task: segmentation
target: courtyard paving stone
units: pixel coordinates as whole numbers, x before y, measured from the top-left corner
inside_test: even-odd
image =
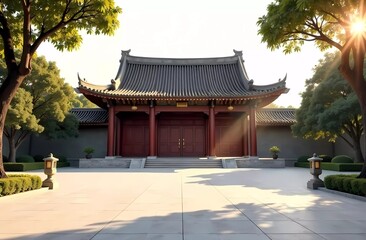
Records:
[[[281,169],[145,169],[138,170],[120,169],[87,169],[66,168],[60,169],[55,177],[59,183],[59,188],[54,190],[39,190],[0,198],[0,239],[19,240],[41,239],[56,240],[62,239],[79,240],[112,240],[116,239],[133,240],[166,240],[235,240],[294,239],[301,240],[340,239],[357,240],[366,239],[366,202],[356,200],[326,192],[306,189],[306,182],[311,178],[308,169],[289,168]],[[32,171],[31,174],[37,174],[44,179],[45,175],[40,171]],[[323,177],[334,172],[324,171]]]

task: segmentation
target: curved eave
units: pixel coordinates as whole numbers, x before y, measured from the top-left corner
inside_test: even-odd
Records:
[[[78,73],[79,86],[79,90],[80,88],[81,87],[89,89],[94,89],[99,91],[108,90],[110,87],[110,85],[98,85],[87,82],[85,79],[81,79]]]
[[[202,101],[209,100],[252,100],[259,99],[272,98],[276,99],[283,93],[287,93],[288,89],[285,87],[277,88],[261,92],[254,92],[251,94],[247,94],[239,96],[215,96],[211,97],[207,96],[188,96],[190,97],[182,96],[176,96],[172,97],[158,96],[148,95],[150,96],[142,95],[122,95],[117,93],[113,90],[100,90],[88,88],[85,86],[79,86],[79,91],[85,95],[89,100],[94,99],[93,102],[99,106],[106,106],[102,102],[101,105],[94,101],[96,98],[103,99],[107,99],[116,100],[120,99],[133,100],[175,100],[182,101],[186,100],[188,101],[193,100],[197,101],[202,100]],[[102,100],[99,101],[103,102]]]

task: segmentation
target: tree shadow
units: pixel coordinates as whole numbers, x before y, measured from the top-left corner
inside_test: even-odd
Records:
[[[325,229],[338,223],[357,225],[355,219],[366,221],[366,216],[357,215],[364,203],[347,202],[347,200],[332,199],[330,194],[319,192],[313,193],[306,189],[306,182],[302,182],[306,175],[300,171],[290,171],[286,176],[284,171],[253,169],[223,170],[217,171],[197,169],[188,171],[182,170],[175,172],[180,175],[173,178],[161,178],[161,180],[171,179],[172,182],[157,181],[155,186],[148,182],[157,177],[149,178],[143,182],[118,188],[120,192],[109,194],[109,189],[102,189],[97,183],[89,182],[75,189],[68,188],[65,192],[50,192],[48,196],[56,195],[52,197],[26,198],[18,203],[36,199],[41,202],[29,210],[26,206],[12,205],[11,201],[1,201],[2,207],[18,209],[7,216],[0,216],[0,239],[23,240],[57,240],[61,239],[74,240],[157,239],[166,240],[233,239],[294,239],[298,234],[307,239],[325,239],[319,236],[316,224],[321,223]],[[339,228],[338,232],[353,233],[363,233],[362,237],[366,236],[366,231],[348,227]],[[90,189],[98,190],[95,194],[104,196],[105,202],[100,202],[90,199]],[[118,180],[122,177],[111,174],[108,178],[108,183]],[[130,199],[126,197],[126,191],[137,191]],[[64,207],[59,201],[70,201]],[[23,214],[24,211],[33,211],[35,214]],[[63,185],[72,184],[73,179],[69,182],[64,181]],[[165,191],[170,191],[170,197],[166,197]],[[136,190],[142,183],[147,184]],[[63,199],[57,199],[60,193]],[[144,194],[143,198],[138,197]],[[159,184],[164,184],[162,188]]]

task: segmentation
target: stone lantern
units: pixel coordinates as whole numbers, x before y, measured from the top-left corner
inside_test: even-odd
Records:
[[[324,187],[324,183],[320,178],[319,180],[319,175],[321,175],[322,171],[321,166],[321,162],[323,159],[318,157],[315,152],[313,155],[314,156],[308,159],[308,160],[310,164],[310,172],[313,176],[313,179],[309,180],[307,183],[307,188],[314,189],[318,189],[318,187]]]
[[[57,186],[57,182],[51,177],[57,172],[57,161],[60,159],[53,157],[53,155],[51,152],[50,156],[43,159],[44,161],[44,173],[47,175],[47,179],[44,180],[42,184],[42,187],[49,187],[49,189],[53,189]]]

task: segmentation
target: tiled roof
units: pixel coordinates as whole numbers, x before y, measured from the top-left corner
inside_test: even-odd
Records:
[[[262,126],[288,126],[293,124],[296,122],[295,115],[295,109],[284,109],[286,108],[280,109],[268,109],[264,108],[259,110],[258,110],[256,114],[256,119],[257,125]]]
[[[295,109],[268,109],[264,108],[257,111],[256,118],[257,125],[262,126],[290,126],[296,122],[295,117]],[[108,120],[108,111],[98,108],[75,108],[70,111],[78,118],[81,125],[94,125],[107,124]]]
[[[250,99],[257,98],[262,95],[267,95],[273,93],[279,95],[287,91],[286,84],[286,79],[270,85],[262,86],[254,85],[252,80],[249,80],[244,66],[241,52],[235,51],[235,55],[230,57],[194,59],[151,58],[130,56],[127,50],[122,53],[121,63],[116,77],[110,85],[101,86],[90,84],[79,78],[79,88],[81,92],[97,95],[105,98],[150,99],[148,100],[165,99],[190,99],[194,100],[227,99]]]
[[[72,108],[71,113],[75,115],[79,121],[80,126],[81,125],[103,125],[107,123],[108,121],[108,111],[98,108]]]

